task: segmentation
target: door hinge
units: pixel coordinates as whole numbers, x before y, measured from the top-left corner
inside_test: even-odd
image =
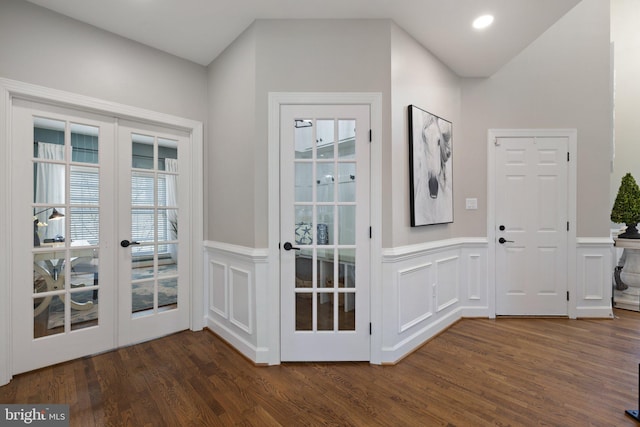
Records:
[[[372,131],[370,128],[369,133],[369,142],[372,142]]]
[[[369,227],[369,237],[371,240],[372,236],[372,227]]]
[[[570,299],[570,296],[569,291],[567,291],[566,296],[567,301],[571,300]]]
[[[372,335],[372,323],[370,323],[369,326],[370,326],[369,330],[369,334]]]
[[[495,138],[494,141],[494,145],[497,146],[495,147],[500,146],[500,142],[499,142],[498,138]]]
[[[567,152],[567,162],[571,161],[570,160],[570,154],[571,153]]]
[[[570,224],[568,220],[567,223],[567,231],[570,231]]]

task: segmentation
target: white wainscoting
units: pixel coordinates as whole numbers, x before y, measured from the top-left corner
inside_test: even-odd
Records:
[[[490,318],[495,316],[492,298],[495,293],[494,284],[489,283],[488,244],[485,238],[458,238],[382,250],[381,298],[374,298],[381,303],[370,306],[373,329],[372,343],[381,343],[372,349],[372,363],[393,364],[462,318],[477,317]],[[268,295],[280,287],[269,283],[270,271],[268,249],[255,249],[209,241],[205,245],[206,325],[249,359],[258,364],[279,364],[279,306],[273,307],[279,300],[279,295]],[[575,288],[571,287],[570,312],[579,318],[596,317],[612,317],[611,296],[611,277],[615,259],[612,239],[606,238],[579,238],[576,243],[577,262],[569,271],[574,278]]]
[[[612,277],[616,259],[612,238],[578,238],[576,247],[577,263],[577,284],[575,301],[575,312],[577,318],[597,317],[606,318],[612,318]]]
[[[215,242],[207,241],[204,243],[206,296],[207,305],[206,316],[206,326],[220,336],[253,362],[260,364],[267,363],[269,354],[269,347],[264,336],[257,333],[259,321],[266,321],[257,317],[265,310],[259,310],[259,303],[265,304],[268,275],[268,251],[264,249],[255,249]]]
[[[491,317],[488,293],[487,239],[451,239],[442,241],[382,250],[382,266],[383,312],[381,364],[395,363],[424,343],[463,317]]]

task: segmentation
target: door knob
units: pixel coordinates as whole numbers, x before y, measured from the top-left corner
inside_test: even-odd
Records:
[[[284,249],[288,251],[292,250],[300,250],[300,248],[299,247],[295,247],[289,242],[285,242],[283,246]]]
[[[515,241],[509,240],[504,239],[506,238],[500,237],[498,240],[499,243],[502,244],[509,242],[512,243]]]
[[[120,245],[125,248],[131,245],[139,245],[140,243],[136,241],[130,241],[125,239],[120,242]]]

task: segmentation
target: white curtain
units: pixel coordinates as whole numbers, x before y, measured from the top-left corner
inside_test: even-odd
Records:
[[[165,175],[166,195],[166,206],[173,208],[178,206],[177,183],[177,175]],[[168,209],[167,214],[167,235],[170,240],[177,240],[178,222],[178,218],[177,209]],[[165,158],[165,172],[178,173],[178,159]],[[175,244],[168,245],[168,250],[173,260],[177,262],[177,245]]]
[[[37,207],[35,212],[45,210],[37,215],[39,223],[48,224],[46,227],[42,227],[41,238],[53,238],[57,236],[64,236],[65,226],[65,219],[51,221],[48,219],[54,209],[47,209],[50,205],[63,204],[65,201],[65,165],[37,162],[36,172],[35,203],[48,205]],[[38,142],[38,158],[46,160],[64,160],[64,154],[65,146],[62,145]],[[64,209],[58,208],[59,213],[64,213]]]

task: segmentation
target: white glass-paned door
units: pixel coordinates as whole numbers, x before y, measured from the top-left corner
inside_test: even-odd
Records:
[[[135,123],[122,122],[119,128],[120,151],[119,162],[119,197],[120,205],[119,250],[120,270],[119,307],[120,319],[119,340],[124,344],[150,339],[188,328],[189,324],[189,282],[188,257],[189,245],[185,243],[185,236],[191,228],[186,208],[190,199],[190,192],[185,180],[180,178],[180,173],[186,170],[183,160],[189,158],[189,139],[187,134],[178,131]]]
[[[12,128],[13,145],[11,174],[13,185],[11,214],[13,251],[12,262],[13,372],[17,373],[114,348],[114,313],[115,291],[113,240],[110,231],[114,228],[112,204],[103,202],[113,196],[113,181],[104,177],[113,176],[115,165],[112,148],[107,148],[114,139],[114,119],[25,101],[15,100],[13,109]]]
[[[283,361],[309,361],[370,360],[369,260],[370,254],[369,225],[369,107],[360,105],[323,105],[309,106],[298,105],[281,107],[281,192],[281,357]]]

